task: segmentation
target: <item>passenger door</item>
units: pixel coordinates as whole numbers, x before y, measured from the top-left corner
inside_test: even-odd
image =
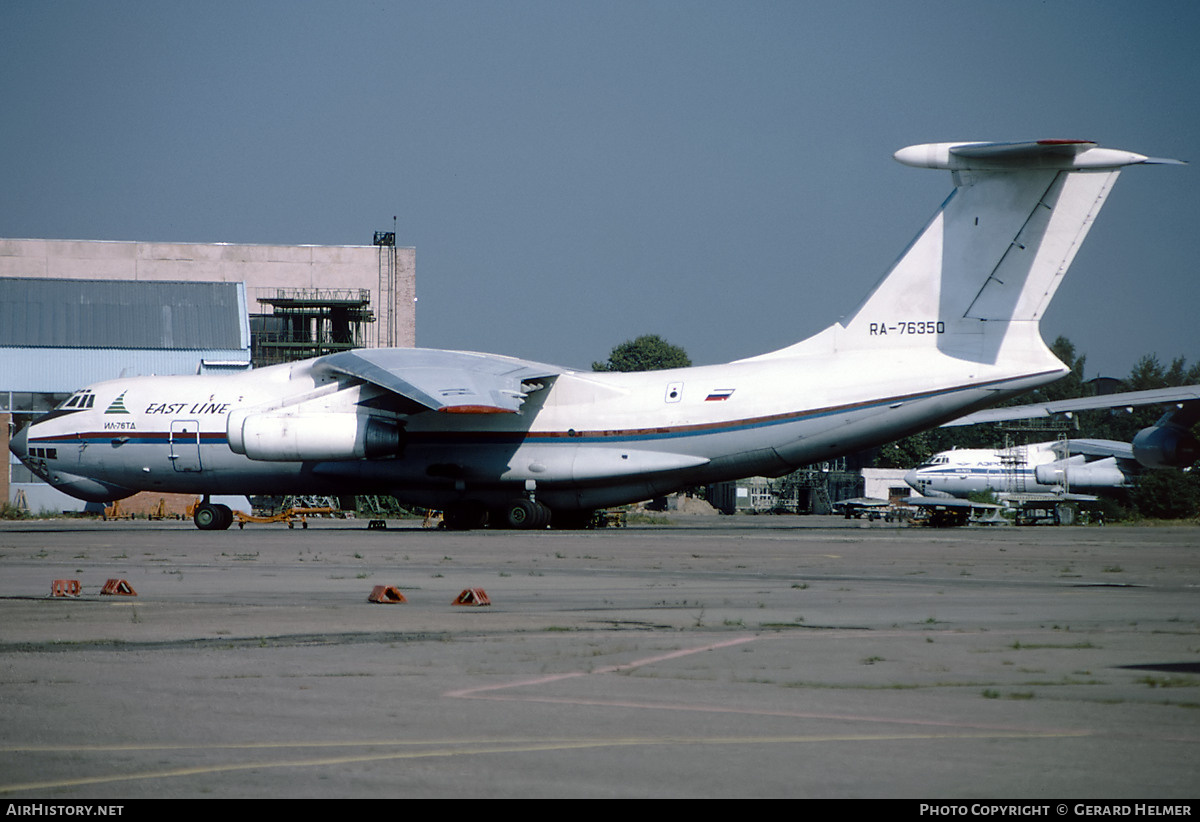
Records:
[[[169,443],[169,457],[176,472],[198,472],[202,470],[200,453],[199,422],[194,420],[173,420],[171,424]]]

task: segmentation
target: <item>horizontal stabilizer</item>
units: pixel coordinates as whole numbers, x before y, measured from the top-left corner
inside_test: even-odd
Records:
[[[1092,141],[1050,139],[1028,142],[961,142],[922,144],[906,147],[896,152],[893,157],[900,163],[914,167],[952,170],[1007,171],[1025,169],[1053,169],[1062,170],[1117,169],[1134,164],[1181,164],[1181,161],[1154,158],[1128,151],[1102,148]]]

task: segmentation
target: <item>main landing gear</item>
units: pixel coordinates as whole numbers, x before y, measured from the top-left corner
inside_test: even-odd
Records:
[[[202,500],[195,508],[193,514],[193,520],[197,528],[201,530],[227,530],[232,524],[234,519],[232,510],[227,505],[211,503],[209,496],[205,495]]]
[[[518,498],[498,508],[489,509],[477,502],[465,502],[447,506],[443,513],[443,527],[454,530],[469,530],[481,528],[488,525],[494,528],[502,528],[528,530],[545,528],[551,523],[551,510],[539,502],[525,498]]]
[[[594,512],[565,510],[553,511],[541,502],[526,498],[516,498],[499,507],[489,508],[478,502],[463,502],[447,506],[443,512],[443,527],[454,530],[471,530],[486,527],[505,529],[540,530],[549,527],[557,529],[581,529],[590,526]]]
[[[516,529],[543,529],[549,525],[551,520],[551,512],[546,506],[533,500],[521,498],[512,501],[504,506],[500,511],[501,526]]]

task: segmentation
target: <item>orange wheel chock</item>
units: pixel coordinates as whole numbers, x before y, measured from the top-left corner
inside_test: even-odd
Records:
[[[380,585],[374,587],[368,598],[369,602],[381,604],[393,604],[406,603],[407,601],[403,594],[394,586],[386,586]]]
[[[490,599],[483,589],[478,588],[465,589],[454,601],[453,605],[460,605],[487,606],[491,605]]]
[[[57,579],[52,581],[51,597],[78,597],[81,593],[81,586],[78,580]]]
[[[136,593],[125,579],[109,579],[102,588],[101,595],[110,595],[137,596]]]

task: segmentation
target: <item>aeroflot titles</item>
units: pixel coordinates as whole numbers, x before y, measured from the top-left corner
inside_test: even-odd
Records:
[[[936,805],[921,803],[919,815],[942,816],[1049,816],[1051,805],[998,805],[974,804],[970,806],[962,805]],[[1192,805],[1150,804],[1091,804],[1079,803],[1069,809],[1073,816],[1192,816]],[[1065,804],[1058,804],[1054,813],[1059,816],[1067,815],[1069,807]]]

